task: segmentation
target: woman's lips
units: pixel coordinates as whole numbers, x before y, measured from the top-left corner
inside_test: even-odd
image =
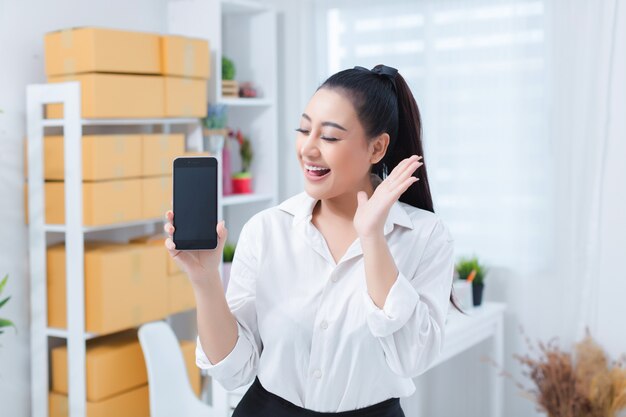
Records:
[[[310,172],[306,167],[304,169],[306,178],[312,181],[320,181],[324,179],[329,176],[330,172],[330,168],[327,173],[321,176],[313,174],[311,170]]]

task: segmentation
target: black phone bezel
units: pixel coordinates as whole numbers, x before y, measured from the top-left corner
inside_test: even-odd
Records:
[[[177,168],[182,169],[194,167],[213,167],[217,170],[218,166],[217,158],[210,156],[195,156],[193,157],[178,157],[173,160],[173,179],[172,183],[173,189],[173,195],[172,202],[174,214],[173,225],[175,229],[172,238],[176,246],[176,250],[192,250],[213,249],[217,248],[218,239],[194,240],[176,240],[176,214],[176,198],[175,181],[174,177]],[[216,192],[216,197],[214,201],[215,206],[214,208],[216,214],[217,212],[217,199],[218,197]],[[216,170],[216,178],[218,178],[217,172]]]

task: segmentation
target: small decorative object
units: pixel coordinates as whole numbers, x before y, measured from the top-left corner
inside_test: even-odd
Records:
[[[222,149],[222,195],[227,196],[233,194],[233,187],[231,161],[231,145],[229,140],[225,140],[224,145]],[[230,131],[228,135],[230,137]]]
[[[203,124],[205,128],[210,129],[225,129],[227,121],[227,106],[223,104],[212,104],[208,106],[207,116],[203,120]]]
[[[0,335],[4,333],[4,329],[8,327],[12,327],[17,331],[16,327],[15,326],[12,321],[9,320],[4,318],[0,318]],[[0,283],[0,295],[1,295],[8,280],[8,274],[4,276],[4,277]],[[1,308],[9,301],[11,297],[10,296],[0,300],[0,308]]]
[[[523,394],[537,405],[538,411],[546,413],[550,417],[619,417],[626,408],[626,354],[618,360],[610,362],[602,348],[596,343],[587,329],[585,338],[575,345],[573,353],[562,350],[558,345],[556,337],[547,343],[539,342],[534,346],[525,334],[525,340],[530,352],[538,356],[533,358],[529,354],[512,356],[523,366],[522,374],[530,378],[534,384],[533,388],[526,387],[509,373],[500,369],[500,365],[490,360],[495,367],[501,370],[501,374],[513,381]]]
[[[235,194],[239,194],[252,193],[252,175],[250,169],[253,156],[253,153],[250,140],[248,138],[244,137],[240,130],[238,130],[235,137],[239,145],[239,150],[242,164],[242,168],[240,172],[233,175],[233,188]]]
[[[486,269],[483,265],[479,263],[478,258],[475,256],[470,258],[461,258],[456,265],[456,270],[459,275],[459,279],[465,280],[472,285],[473,303],[474,306],[480,306],[482,303],[482,298],[484,287],[484,280]]]
[[[225,57],[222,57],[222,97],[238,97],[239,89],[238,82],[234,80],[236,72],[235,66],[233,61]]]
[[[240,84],[239,89],[239,96],[241,97],[250,98],[254,98],[258,96],[258,92],[251,82],[244,82]]]
[[[468,280],[455,279],[453,283],[454,290],[455,296],[463,310],[467,310],[473,307],[473,298],[472,283],[467,281]]]
[[[203,120],[204,129],[203,130],[204,148],[209,151],[210,154],[217,155],[221,153],[224,145],[225,138],[228,132],[225,128],[226,124],[226,106],[222,104],[209,105],[207,116]]]
[[[223,286],[224,291],[228,290],[227,289],[230,276],[230,271],[236,247],[232,244],[226,243],[223,250],[222,280]]]

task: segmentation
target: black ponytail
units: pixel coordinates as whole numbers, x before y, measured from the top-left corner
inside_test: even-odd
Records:
[[[406,81],[395,69],[378,64],[371,71],[361,67],[343,70],[329,77],[317,90],[324,88],[341,92],[350,100],[363,127],[368,141],[372,140],[384,132],[390,135],[390,141],[385,156],[377,163],[372,166],[371,172],[384,179],[402,160],[414,155],[423,155],[421,115],[414,97]],[[412,175],[421,179],[410,185],[408,189],[400,196],[399,201],[435,213],[428,180],[425,157],[422,158],[423,164]],[[449,300],[457,310],[461,311],[452,290]]]

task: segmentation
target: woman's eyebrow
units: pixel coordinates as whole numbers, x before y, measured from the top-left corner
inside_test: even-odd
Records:
[[[323,127],[324,126],[328,126],[337,128],[344,131],[347,131],[347,129],[340,125],[334,122],[326,121],[321,123]],[[312,121],[310,117],[305,113],[304,114],[303,112],[302,117],[306,119],[310,122]]]

